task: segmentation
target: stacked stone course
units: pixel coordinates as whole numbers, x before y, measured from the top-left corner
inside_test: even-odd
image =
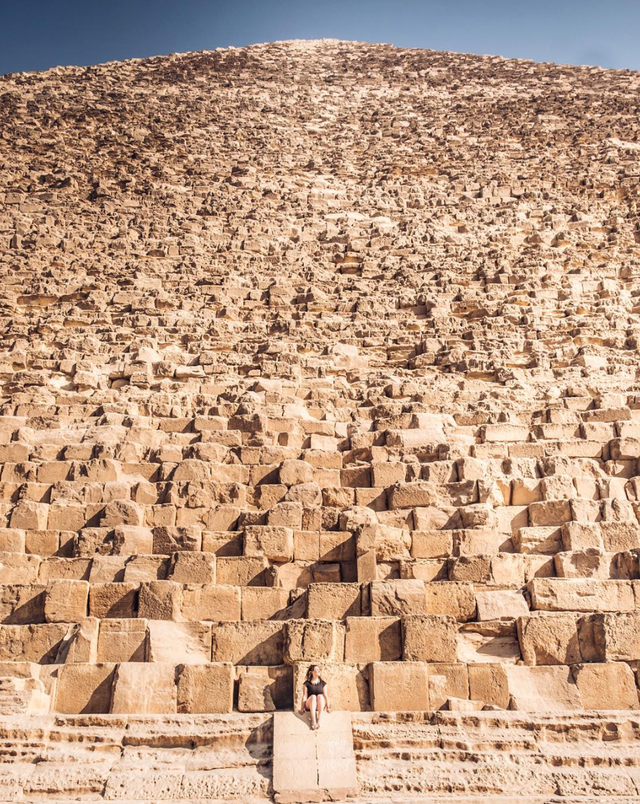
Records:
[[[324,40],[279,43],[6,76],[0,79],[0,597],[0,713],[7,715],[203,715],[271,712],[294,707],[308,664],[321,663],[334,708],[362,712],[542,712],[637,710],[640,649],[640,388],[638,279],[640,275],[638,73]]]

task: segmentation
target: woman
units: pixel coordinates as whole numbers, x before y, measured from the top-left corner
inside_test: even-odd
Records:
[[[329,711],[329,705],[327,693],[327,684],[320,676],[320,670],[318,665],[311,665],[308,670],[306,679],[303,685],[302,699],[300,713],[302,715],[309,710],[311,714],[311,725],[312,729],[318,729],[320,725],[321,714],[323,710]]]

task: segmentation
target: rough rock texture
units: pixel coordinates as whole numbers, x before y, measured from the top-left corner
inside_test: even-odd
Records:
[[[640,661],[640,271],[638,73],[324,40],[280,43],[0,77],[0,714],[24,742],[0,796],[25,801],[57,792],[70,798],[225,799],[270,796],[270,763],[216,754],[221,776],[186,777],[214,759],[192,759],[171,777],[139,790],[130,730],[153,728],[158,767],[190,743],[193,725],[270,723],[268,712],[293,708],[308,664],[320,662],[334,708],[354,712],[358,745],[360,794],[497,796],[499,775],[534,797],[637,796],[638,668]],[[74,722],[94,731],[102,750],[77,766],[85,781],[52,782],[65,740],[75,746]],[[448,740],[488,762],[475,777]],[[112,739],[127,773],[101,767]],[[553,755],[551,733],[572,749]]]

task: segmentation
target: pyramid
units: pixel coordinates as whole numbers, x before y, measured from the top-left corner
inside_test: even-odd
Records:
[[[319,664],[334,712],[349,712],[356,769],[357,790],[332,777],[331,740],[317,735],[314,757],[327,779],[312,795],[372,802],[631,801],[640,796],[640,358],[639,73],[332,40],[279,42],[0,77],[0,801],[280,801],[273,780],[274,716],[297,709],[308,666]],[[287,746],[306,739],[298,725]]]

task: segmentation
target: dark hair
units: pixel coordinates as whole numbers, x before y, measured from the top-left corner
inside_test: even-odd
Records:
[[[317,667],[319,671],[319,665],[315,664],[311,664],[307,671],[306,678],[307,681],[311,681],[311,680],[313,673],[313,669]],[[321,681],[323,680],[319,675],[319,680]]]

